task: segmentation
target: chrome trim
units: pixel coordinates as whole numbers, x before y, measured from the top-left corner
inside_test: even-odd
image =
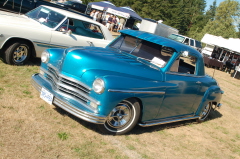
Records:
[[[91,90],[91,88],[81,82],[76,80],[72,78],[67,77],[59,73],[56,68],[51,65],[47,65],[56,72],[56,74],[52,72],[50,73],[49,71],[42,68],[41,69],[44,73],[51,77],[51,78],[44,77],[43,78],[51,81],[49,84],[51,84],[52,88],[58,93],[64,96],[68,96],[68,98],[71,98],[78,101],[78,102],[82,103],[79,99],[86,102],[91,101],[97,104],[98,105],[100,105],[100,102],[91,97],[87,95]],[[76,85],[74,85],[70,82],[73,82],[81,86],[83,87],[79,87]],[[84,93],[78,91],[80,90],[84,92]],[[86,104],[83,104],[87,106],[84,107],[88,107]],[[68,92],[68,94],[67,94],[64,92]],[[52,80],[50,79],[52,78],[54,80]],[[69,92],[69,90],[71,91],[73,92]],[[68,85],[64,84],[67,83]],[[78,98],[74,97],[77,96]],[[66,81],[67,80],[69,81]],[[64,82],[66,83],[63,83]],[[70,94],[72,95],[69,95]]]
[[[60,78],[64,78],[70,80],[68,81],[72,81],[81,85],[82,85],[91,91],[91,87],[90,87],[87,85],[73,78],[68,77],[64,75],[60,74],[57,68],[50,64],[48,64],[48,67],[50,67],[54,69]]]
[[[150,122],[148,123],[139,123],[139,126],[144,127],[153,126],[158,125],[171,123],[176,122],[187,120],[196,119],[200,117],[201,116],[193,116],[195,117],[191,117],[176,119],[172,120],[162,121],[158,120],[160,121],[158,123],[156,120],[151,123]]]
[[[45,43],[41,42],[33,41],[37,46],[41,47],[54,48],[68,48],[69,46],[55,45],[56,44]]]
[[[199,76],[195,74],[189,74],[176,72],[166,72],[166,74],[170,74],[177,75],[185,76],[196,77],[201,78],[206,76],[203,75]]]
[[[112,92],[127,93],[137,93],[144,94],[142,93],[147,94],[159,94],[164,95],[165,93],[165,91],[138,91],[126,90],[122,90],[108,89],[108,92]]]
[[[102,115],[99,115],[92,113],[87,112],[83,110],[77,108],[72,104],[66,101],[55,95],[53,101],[53,105],[57,106],[63,109],[73,115],[79,118],[92,123],[99,124],[104,124],[107,117]],[[42,86],[38,83],[41,83],[41,80],[44,80],[44,82],[48,82],[39,76],[38,76],[39,78],[38,80],[36,76],[39,75],[40,74],[34,74],[33,73],[31,82],[34,88],[39,92],[41,92]]]

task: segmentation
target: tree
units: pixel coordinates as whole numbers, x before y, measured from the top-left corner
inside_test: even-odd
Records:
[[[216,13],[216,8],[217,8],[216,4],[216,0],[214,0],[213,4],[209,6],[211,7],[210,8],[206,13],[206,14],[207,19],[211,19],[209,20],[213,21]]]
[[[206,33],[218,36],[222,36],[224,38],[235,38],[237,37],[236,30],[235,31],[236,26],[234,24],[234,17],[238,16],[240,3],[234,0],[226,0],[222,2],[221,2],[219,6],[216,10],[216,14],[213,21],[211,20],[208,21],[208,22],[202,31],[199,36],[204,37],[202,36]]]

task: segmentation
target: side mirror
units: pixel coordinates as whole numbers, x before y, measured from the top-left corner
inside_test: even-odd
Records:
[[[63,34],[66,34],[71,35],[72,33],[72,31],[70,30],[66,30],[68,31],[63,31]]]
[[[72,33],[72,30],[68,30],[67,33],[69,35],[73,34]]]

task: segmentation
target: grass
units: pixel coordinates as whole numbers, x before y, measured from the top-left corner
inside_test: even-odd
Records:
[[[185,121],[176,123],[144,128],[137,126],[128,135],[116,136],[103,135],[97,130],[96,125],[85,122],[67,113],[62,109],[49,105],[39,98],[39,94],[31,85],[31,75],[39,71],[39,66],[33,64],[19,67],[7,65],[0,60],[0,154],[1,158],[70,158],[74,159],[83,158],[91,159],[96,158],[112,159],[141,158],[151,159],[160,158],[166,159],[169,158],[183,158],[226,159],[231,158],[235,159],[240,158],[240,125],[239,118],[240,114],[239,103],[240,92],[239,91],[240,81],[221,71],[215,69],[215,77],[218,81],[225,92],[222,100],[223,104],[222,109],[215,111],[206,123],[197,124],[195,121]],[[210,68],[206,68],[206,72],[211,75],[214,70]]]

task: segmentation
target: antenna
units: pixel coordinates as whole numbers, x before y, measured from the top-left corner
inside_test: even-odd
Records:
[[[6,0],[3,5],[4,7],[8,1],[9,0]]]
[[[214,68],[212,79],[214,77],[215,71],[215,69],[216,65]]]
[[[19,13],[20,15],[21,12],[22,4],[23,0],[21,2]]]

